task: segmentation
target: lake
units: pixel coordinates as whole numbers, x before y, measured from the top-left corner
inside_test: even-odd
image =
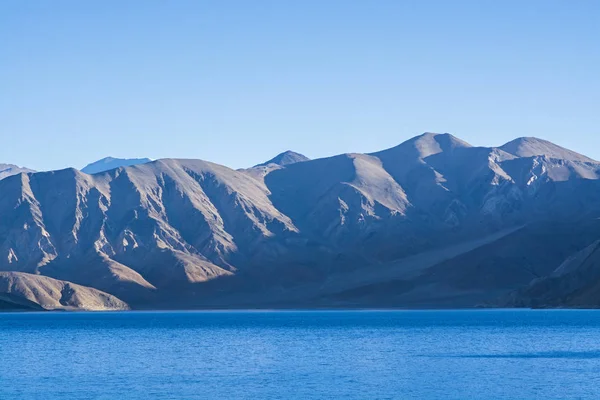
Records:
[[[241,311],[85,313],[0,313],[0,399],[397,399],[538,398],[600,398],[600,312],[583,310],[458,310],[454,311]]]

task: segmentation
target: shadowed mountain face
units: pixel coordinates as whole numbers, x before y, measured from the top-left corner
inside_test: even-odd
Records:
[[[526,286],[516,290],[500,300],[500,304],[511,307],[557,307],[596,308],[600,306],[600,240],[597,240],[582,250],[571,254],[560,266],[549,273],[536,278]]]
[[[499,148],[474,147],[451,135],[426,133],[385,151],[371,154],[346,154],[312,161],[286,152],[263,165],[240,171],[200,160],[166,159],[88,175],[73,169],[41,173],[18,174],[0,181],[0,270],[36,275],[107,293],[136,308],[158,308],[306,306],[446,307],[503,304],[526,305],[531,292],[524,292],[532,280],[548,278],[566,260],[600,240],[600,163],[536,138],[519,139]],[[556,285],[545,285],[546,298],[553,298]],[[35,285],[30,279],[22,279],[22,286]]]

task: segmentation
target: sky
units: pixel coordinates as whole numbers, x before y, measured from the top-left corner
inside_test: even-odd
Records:
[[[497,146],[519,136],[538,136],[600,160],[600,0],[413,1],[391,0],[214,1],[96,0],[1,0],[0,5],[0,161],[42,170],[79,167],[103,157],[200,158],[236,168],[251,166],[290,149],[314,158],[349,152],[371,152],[391,147],[423,132],[449,132],[474,145]]]

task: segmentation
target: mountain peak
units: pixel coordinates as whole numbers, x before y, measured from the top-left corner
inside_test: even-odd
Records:
[[[407,152],[414,155],[419,158],[425,158],[432,155],[444,152],[450,152],[457,148],[473,147],[470,144],[448,133],[440,133],[426,132],[408,140],[393,148],[374,153],[374,155],[382,155],[391,152],[395,154],[399,151],[403,152]]]
[[[309,158],[299,153],[289,150],[281,153],[276,156],[270,160],[260,164],[254,166],[259,167],[266,166],[270,164],[275,164],[281,166],[292,164],[300,162],[309,161]]]
[[[452,148],[463,147],[472,147],[472,145],[453,135],[449,133],[437,133],[427,132],[415,138],[415,139],[423,141],[429,140],[433,140],[438,143],[443,150],[447,150]]]
[[[130,166],[147,163],[153,161],[148,158],[143,158],[125,159],[110,157],[106,157],[95,162],[89,164],[81,170],[83,172],[87,174],[94,174],[102,172],[121,167],[125,167]]]
[[[596,162],[590,158],[555,144],[546,140],[534,137],[520,137],[509,142],[500,147],[500,149],[515,156],[520,157],[549,156],[547,157],[573,161],[588,162]]]

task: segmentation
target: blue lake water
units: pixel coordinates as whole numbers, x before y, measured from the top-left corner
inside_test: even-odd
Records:
[[[473,311],[281,311],[73,313],[0,313],[0,399],[377,399],[442,398],[447,399],[600,398],[600,311],[519,310],[477,310]]]

